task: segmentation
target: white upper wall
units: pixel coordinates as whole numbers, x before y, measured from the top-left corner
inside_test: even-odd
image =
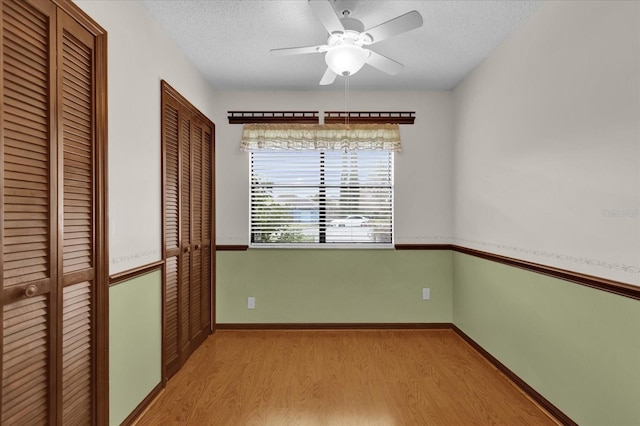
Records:
[[[416,111],[415,125],[400,125],[403,151],[395,156],[395,242],[412,244],[427,243],[449,243],[452,235],[452,97],[450,91],[378,92],[357,92],[349,93],[348,109],[352,111],[362,110],[375,111]],[[217,244],[246,245],[249,241],[249,154],[239,152],[243,125],[228,125],[227,111],[239,110],[254,111],[342,111],[345,107],[345,95],[339,91],[221,91],[216,93],[216,107],[213,117],[216,127],[216,200]],[[340,78],[335,84],[341,84]]]
[[[108,146],[109,178],[108,182],[110,269],[111,274],[146,264],[161,259],[161,186],[160,101],[160,82],[163,78],[209,118],[216,99],[211,87],[192,65],[156,22],[147,13],[141,3],[132,1],[91,1],[77,0],[76,3],[108,32]]]
[[[396,157],[396,243],[448,243],[454,232],[458,244],[629,283],[640,284],[639,165],[640,67],[639,2],[547,2],[453,92],[351,92],[349,102],[350,110],[416,110],[416,125],[401,126],[404,148]],[[238,150],[242,126],[227,124],[227,110],[344,110],[344,98],[341,92],[263,91],[215,92],[138,2],[77,0],[77,4],[109,32],[109,237],[112,274],[161,259],[160,79],[166,80],[216,123],[217,244],[245,244],[249,241],[248,155]]]
[[[164,79],[189,100],[216,124],[216,224],[218,244],[247,244],[249,240],[249,169],[248,154],[238,152],[242,126],[227,124],[227,110],[344,110],[345,97],[341,91],[316,92],[286,91],[251,92],[247,91],[215,92],[138,2],[91,1],[77,0],[77,4],[108,31],[109,127],[109,233],[111,274],[143,265],[161,258],[161,157],[160,130],[160,80]],[[448,243],[452,234],[452,92],[352,92],[349,97],[349,110],[416,111],[416,125],[401,126],[404,151],[396,156],[395,234],[397,243]]]
[[[454,91],[455,127],[455,240],[457,244],[632,284],[640,285],[640,36],[640,3],[635,1],[554,1],[545,4]]]

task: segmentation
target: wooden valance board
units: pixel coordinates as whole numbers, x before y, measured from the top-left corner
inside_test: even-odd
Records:
[[[319,111],[228,111],[228,116],[229,124],[260,123],[319,123]]]
[[[346,121],[353,123],[364,123],[405,124],[414,125],[415,117],[415,112],[410,111],[326,111],[323,113],[324,123],[328,124],[333,123],[342,123]],[[229,124],[262,123],[319,123],[320,116],[318,111],[228,111],[228,116]]]

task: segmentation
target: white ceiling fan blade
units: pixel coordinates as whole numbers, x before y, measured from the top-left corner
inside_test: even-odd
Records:
[[[304,54],[324,52],[327,46],[323,45],[317,46],[296,47],[288,48],[284,48],[272,49],[269,51],[273,54],[281,56],[289,55]]]
[[[395,75],[399,73],[404,67],[404,65],[387,57],[377,53],[373,51],[368,51],[370,52],[369,56],[366,61],[366,63],[386,73],[391,75]]]
[[[344,28],[332,5],[330,0],[308,0],[309,5],[322,24],[330,34],[337,32],[344,32]]]
[[[335,80],[337,76],[337,74],[333,72],[328,66],[322,78],[319,83],[321,85],[328,85],[332,84]]]
[[[397,17],[365,31],[363,33],[370,36],[372,40],[369,44],[373,44],[391,37],[420,27],[423,23],[423,19],[419,12],[414,10],[403,15]]]

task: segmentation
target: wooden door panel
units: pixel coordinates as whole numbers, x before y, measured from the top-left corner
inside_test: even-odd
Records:
[[[62,222],[61,240],[62,244],[61,269],[62,273],[61,376],[62,424],[91,424],[94,417],[94,396],[95,392],[93,366],[95,361],[94,314],[95,287],[94,283],[96,198],[95,193],[95,143],[93,135],[93,36],[65,14],[58,13],[58,43],[59,113],[60,151],[62,155],[59,164],[59,204],[61,210]]]
[[[200,327],[207,335],[211,329],[211,303],[212,299],[211,290],[211,269],[213,262],[211,251],[212,237],[212,210],[213,188],[213,161],[212,157],[213,147],[213,129],[206,127],[204,129],[204,140],[202,150],[203,154],[202,163],[202,179],[203,183],[202,192],[202,277],[201,295],[202,293],[201,308]]]
[[[0,163],[0,239],[2,246],[0,261],[2,272],[0,283],[0,300],[3,331],[0,341],[2,383],[0,424],[45,424],[54,418],[55,412],[51,403],[51,380],[56,373],[51,366],[52,354],[55,350],[52,338],[55,328],[55,310],[52,305],[56,292],[57,257],[56,228],[55,146],[51,147],[53,126],[51,94],[55,91],[54,64],[48,52],[55,48],[56,14],[54,4],[2,1],[2,85]]]
[[[181,155],[181,206],[180,224],[181,228],[181,245],[182,249],[180,267],[179,300],[179,317],[180,327],[179,331],[181,364],[186,360],[190,353],[189,347],[190,337],[190,301],[191,263],[191,226],[192,220],[191,197],[191,182],[190,178],[192,165],[191,150],[191,119],[181,110],[180,118],[181,124],[181,139],[180,143]]]
[[[178,292],[178,258],[174,256],[165,260],[165,293],[164,297],[165,301],[165,327],[164,342],[165,364],[167,371],[167,376],[170,377],[176,372],[179,367],[180,360],[178,335],[179,337]]]
[[[92,131],[92,87],[91,83],[92,67],[92,46],[87,46],[65,28],[62,32],[62,55],[60,55],[62,76],[62,123],[61,127],[63,139],[63,201],[63,273],[67,274],[73,272],[93,268],[94,188],[93,171],[94,167],[93,160],[94,153]],[[73,26],[75,32],[82,31]]]
[[[189,354],[190,331],[189,327],[190,323],[189,319],[190,305],[190,290],[189,285],[190,279],[190,253],[183,252],[181,256],[180,277],[180,282],[178,294],[179,300],[179,330],[180,348],[181,364],[185,361]]]
[[[64,288],[63,292],[62,351],[62,423],[72,425],[90,424],[92,417],[93,404],[92,391],[92,367],[93,363],[92,350],[93,343],[92,334],[92,282],[82,282]]]
[[[172,376],[180,367],[179,317],[180,237],[180,174],[181,166],[179,114],[180,106],[176,101],[162,93],[163,107],[162,126],[163,148],[164,182],[164,247],[165,251],[164,298],[164,342],[163,346],[165,374],[167,378]]]
[[[202,247],[202,279],[201,292],[202,296],[201,301],[199,324],[199,328],[206,334],[210,334],[211,302],[211,251],[210,246],[206,245]]]
[[[203,129],[201,123],[193,119],[191,137],[192,165],[191,176],[190,176],[192,188],[192,217],[191,232],[192,244],[199,244],[202,240],[202,189],[202,157]]]
[[[52,230],[50,200],[51,193],[50,132],[51,118],[49,112],[50,65],[46,53],[50,46],[50,23],[48,15],[25,4],[3,1],[3,87],[4,91],[2,120],[4,152],[3,159],[4,178],[3,183],[3,288],[6,289],[51,277],[51,236]],[[34,27],[27,29],[15,24],[23,17],[29,17]]]
[[[162,126],[163,124],[164,172],[164,231],[166,256],[170,257],[179,255],[180,241],[180,176],[179,117],[179,105],[169,98],[164,100],[163,115]]]
[[[191,275],[191,279],[189,283],[190,289],[190,328],[189,338],[196,341],[200,336],[201,329],[200,324],[201,302],[202,262],[202,159],[203,128],[202,124],[197,120],[193,120],[191,135],[192,169],[190,179],[191,179],[192,195],[191,212],[192,216],[191,233],[193,252]]]
[[[48,381],[49,371],[49,354],[48,347],[50,339],[49,325],[50,303],[48,295],[39,295],[29,298],[24,298],[14,303],[4,306],[3,313],[2,396],[2,424],[44,424],[48,421],[49,413],[49,385]]]

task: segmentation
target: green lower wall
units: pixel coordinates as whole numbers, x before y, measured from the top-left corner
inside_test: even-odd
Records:
[[[452,322],[580,425],[640,425],[640,302],[546,276],[464,254],[445,251],[251,249],[247,251],[222,251],[217,253],[216,323],[353,323]],[[120,424],[161,380],[161,273],[157,271],[110,287],[110,424]],[[421,300],[423,286],[431,288],[431,301]],[[256,309],[247,309],[248,296],[256,297]]]
[[[161,311],[161,286],[162,280],[161,271],[155,271],[113,286],[109,290],[109,394],[110,404],[109,424],[118,426],[161,381],[161,330],[162,326]]]
[[[339,323],[448,322],[452,322],[452,255],[450,251],[343,250],[271,249],[250,249],[246,251],[221,251],[217,253],[216,323]],[[431,288],[431,301],[422,301],[422,287]],[[256,309],[247,310],[247,299],[250,295],[256,298]]]
[[[617,425],[640,425],[640,302],[583,286],[460,253],[453,253],[453,314],[454,324],[580,425],[612,426]]]

